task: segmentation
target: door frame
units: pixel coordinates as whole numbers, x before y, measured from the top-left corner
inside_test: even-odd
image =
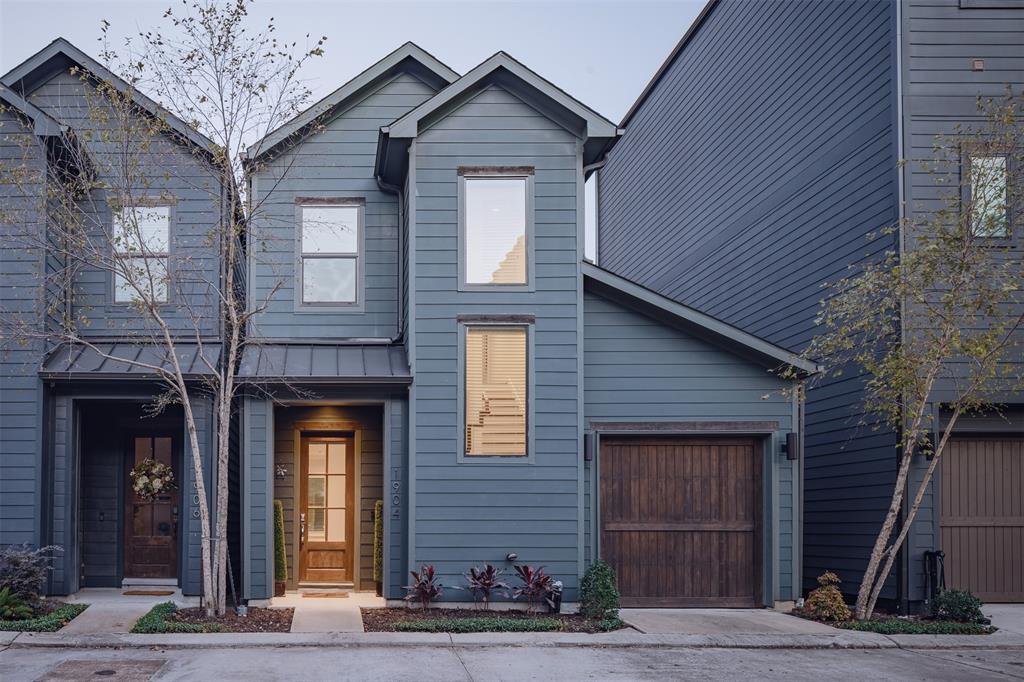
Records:
[[[590,529],[591,556],[586,558],[589,563],[601,557],[601,500],[600,489],[602,438],[641,438],[645,437],[706,438],[750,438],[754,443],[761,463],[760,508],[755,535],[756,560],[759,564],[761,578],[755,586],[755,607],[770,605],[774,600],[778,580],[775,551],[775,542],[777,518],[776,505],[778,490],[777,473],[771,454],[776,451],[775,443],[782,438],[778,421],[666,422],[609,422],[591,422],[589,431],[594,439],[590,484],[588,488],[591,500]],[[794,535],[794,543],[803,542]]]
[[[172,492],[178,511],[174,542],[175,554],[173,567],[175,575],[161,580],[171,581],[180,586],[183,568],[184,553],[182,543],[183,536],[182,528],[186,521],[183,511],[183,503],[182,486],[184,461],[181,439],[177,431],[170,427],[157,427],[150,429],[132,426],[123,429],[124,451],[121,460],[121,483],[119,498],[121,513],[119,539],[120,537],[119,566],[122,580],[138,576],[129,576],[127,563],[128,555],[127,551],[129,526],[128,513],[132,497],[131,490],[129,461],[134,459],[134,440],[138,437],[167,437],[171,438],[172,460],[175,471],[175,487]]]
[[[354,589],[358,590],[360,575],[361,529],[361,472],[362,430],[360,422],[349,420],[335,420],[307,420],[294,422],[293,433],[295,460],[294,465],[296,473],[293,478],[294,517],[292,521],[292,554],[295,564],[289,573],[297,587],[300,581],[300,569],[301,551],[298,524],[298,516],[302,498],[302,484],[305,474],[302,464],[302,440],[309,434],[317,433],[323,435],[343,437],[350,434],[354,442],[353,465],[354,470],[353,491],[353,535],[355,539],[351,573]]]

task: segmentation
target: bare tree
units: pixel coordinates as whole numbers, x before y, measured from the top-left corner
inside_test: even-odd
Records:
[[[325,37],[308,38],[306,45],[279,42],[273,19],[255,31],[248,24],[249,0],[185,0],[180,11],[167,9],[162,27],[138,33],[114,50],[106,39],[110,23],[103,21],[101,59],[109,74],[75,71],[84,87],[86,106],[76,101],[60,119],[77,129],[80,145],[71,147],[70,158],[51,160],[46,191],[37,209],[48,217],[45,231],[15,216],[0,221],[24,226],[21,236],[27,248],[46,250],[49,265],[39,289],[63,294],[47,296],[47,322],[4,314],[2,321],[8,341],[44,337],[50,346],[61,343],[85,346],[97,354],[151,373],[166,388],[150,407],[156,412],[173,403],[182,406],[200,514],[203,594],[208,616],[225,612],[227,595],[228,462],[232,413],[241,385],[237,371],[252,319],[262,313],[284,282],[282,276],[257,298],[244,290],[247,261],[259,258],[261,245],[250,243],[247,230],[272,191],[257,202],[245,196],[245,148],[296,115],[312,93],[298,77],[305,62],[322,55]],[[134,314],[111,332],[154,351],[134,358],[116,357],[82,330],[91,324],[88,312],[95,303],[77,283],[85,272],[103,272],[113,279],[115,292]],[[170,255],[168,232],[155,228],[181,192],[204,197],[214,217],[202,227],[200,241]],[[197,399],[212,400],[216,423],[212,471],[207,471],[197,423]],[[23,186],[25,195],[39,188],[35,165],[7,163],[0,167],[0,184]],[[190,376],[183,362],[187,345],[203,368],[202,377]],[[206,474],[216,485],[211,507]],[[161,104],[150,101],[142,90],[153,92]],[[211,328],[217,331],[218,344],[209,343]]]
[[[934,203],[925,203],[898,225],[880,231],[884,235],[901,235],[906,247],[900,253],[889,251],[876,261],[854,266],[849,276],[830,284],[817,321],[821,330],[803,354],[822,363],[826,370],[815,382],[853,370],[865,381],[865,424],[886,425],[899,434],[899,459],[890,503],[869,559],[857,597],[855,614],[858,619],[870,618],[887,578],[917,514],[939,462],[961,417],[975,413],[999,411],[998,398],[1020,387],[1021,326],[1024,321],[1024,272],[1018,251],[1011,248],[1014,227],[1008,216],[1019,215],[1022,194],[1020,170],[1024,159],[1024,122],[1021,118],[1023,100],[1009,91],[1004,98],[978,102],[983,124],[958,127],[953,134],[937,137],[932,157],[921,164],[940,196]],[[916,457],[928,462],[913,490],[907,488]],[[931,404],[940,403],[946,416],[942,425],[934,423]],[[895,532],[905,505],[902,527]]]

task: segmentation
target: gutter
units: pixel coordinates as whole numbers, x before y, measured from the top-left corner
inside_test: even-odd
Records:
[[[397,313],[396,334],[392,337],[391,343],[400,343],[404,336],[404,308],[405,304],[404,295],[404,258],[405,248],[403,227],[405,223],[403,190],[400,186],[387,183],[380,174],[375,174],[375,179],[379,188],[384,192],[397,197],[398,213],[398,240],[397,285],[398,302]]]

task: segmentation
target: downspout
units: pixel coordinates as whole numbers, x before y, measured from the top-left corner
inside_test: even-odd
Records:
[[[404,335],[404,273],[403,258],[405,250],[403,226],[405,222],[404,217],[404,200],[403,191],[400,186],[388,183],[379,175],[375,175],[375,179],[379,188],[384,192],[397,197],[398,211],[398,238],[397,287],[398,299],[396,333],[391,339],[392,343],[400,342]]]

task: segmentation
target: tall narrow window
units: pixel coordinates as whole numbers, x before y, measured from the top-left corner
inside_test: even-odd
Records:
[[[355,205],[303,205],[301,209],[301,272],[302,304],[357,304],[358,284],[360,266],[360,236],[362,207]]]
[[[463,202],[464,245],[463,250],[463,283],[469,285],[528,285],[528,176],[500,175],[483,175],[464,177]]]
[[[509,456],[527,456],[527,410],[528,404],[527,385],[527,329],[523,327],[479,326],[465,328],[465,414],[464,451],[466,455]]]
[[[1007,156],[972,156],[969,161],[970,181],[970,192],[971,228],[975,235],[983,237],[1006,237],[1008,233],[1007,188],[1008,177],[1007,168]]]
[[[114,301],[119,302],[131,302],[151,299],[156,302],[167,302],[168,296],[169,219],[170,206],[139,206],[122,208],[114,211],[113,220],[113,244],[116,258],[121,266],[114,279]]]

